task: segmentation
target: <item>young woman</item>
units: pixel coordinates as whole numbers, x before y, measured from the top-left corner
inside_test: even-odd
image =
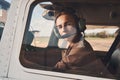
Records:
[[[55,22],[56,28],[57,26],[58,31],[61,36],[68,35],[70,36],[64,37],[64,38],[67,42],[67,50],[64,50],[62,53],[62,59],[55,65],[55,69],[60,70],[72,69],[76,69],[80,67],[81,66],[86,66],[84,65],[88,64],[95,59],[94,55],[93,54],[93,50],[91,46],[84,38],[81,33],[81,31],[79,27],[79,18],[74,14],[66,12],[60,12],[56,17]]]

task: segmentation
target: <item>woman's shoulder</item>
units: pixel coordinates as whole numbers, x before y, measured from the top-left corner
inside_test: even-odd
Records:
[[[83,39],[84,40],[81,40],[73,45],[75,46],[73,47],[80,48],[86,48],[90,50],[93,50],[92,46],[90,44],[87,40]]]

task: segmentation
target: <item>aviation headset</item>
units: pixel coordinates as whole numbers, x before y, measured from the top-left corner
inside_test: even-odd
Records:
[[[76,23],[76,27],[75,25],[77,32],[77,34],[80,34],[80,32],[83,32],[83,34],[86,28],[86,24],[85,19],[81,18],[80,18],[74,13],[69,11],[65,12],[67,11],[62,11],[64,12],[61,12],[57,15],[55,19],[55,24],[57,19],[57,18],[62,15],[62,13],[68,14],[72,16],[74,19]],[[54,26],[54,31],[55,35],[59,38],[65,38],[69,37],[74,34],[76,33],[66,34],[61,36],[56,26]]]

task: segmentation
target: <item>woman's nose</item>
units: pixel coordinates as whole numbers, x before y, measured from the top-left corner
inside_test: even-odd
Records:
[[[62,31],[65,32],[66,31],[66,27],[62,27]]]

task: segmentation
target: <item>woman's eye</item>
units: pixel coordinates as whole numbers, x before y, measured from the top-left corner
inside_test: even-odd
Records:
[[[72,24],[71,23],[67,23],[66,26],[72,26]]]
[[[58,29],[61,29],[63,27],[61,26],[57,26]]]
[[[70,23],[66,24],[69,25],[73,25]]]

